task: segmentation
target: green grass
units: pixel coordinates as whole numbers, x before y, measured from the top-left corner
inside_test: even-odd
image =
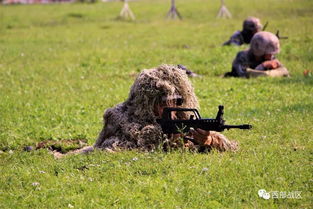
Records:
[[[219,0],[179,0],[176,5],[184,17],[184,21],[169,21],[164,18],[169,8],[169,0],[142,0],[129,3],[137,18],[135,22],[114,20],[123,5],[119,2],[84,4],[23,5],[0,6],[0,151],[0,208],[111,208],[312,208],[312,187],[313,77],[303,77],[303,70],[313,70],[313,2],[309,0],[232,0],[226,1],[228,9],[233,13],[233,20],[215,19],[219,6]],[[223,134],[240,142],[240,150],[236,153],[223,153],[197,154],[180,150],[167,153],[158,152],[154,153],[122,152],[113,154],[98,151],[89,155],[73,156],[57,160],[44,149],[28,152],[23,151],[24,147],[49,139],[86,139],[92,146],[102,126],[102,114],[105,109],[125,100],[136,74],[145,68],[152,68],[163,63],[183,64],[204,76],[192,80],[201,105],[200,113],[207,117],[215,117],[219,103],[225,105],[225,118],[229,124],[251,123],[254,127],[251,131],[230,130]],[[250,15],[257,16],[264,22],[269,21],[268,30],[274,32],[279,29],[281,35],[290,37],[281,41],[281,52],[278,57],[291,73],[292,78],[223,79],[218,76],[230,70],[232,61],[238,51],[248,47],[220,47],[233,32],[241,28],[242,20]],[[257,193],[259,189],[286,192],[301,191],[302,199],[274,199],[266,200],[259,198]]]

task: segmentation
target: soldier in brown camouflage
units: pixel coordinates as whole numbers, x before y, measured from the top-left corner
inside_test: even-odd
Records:
[[[222,45],[236,45],[249,44],[254,34],[261,31],[262,30],[262,26],[260,21],[258,18],[252,17],[250,17],[243,21],[243,27],[242,31],[237,31],[229,38],[231,39],[227,41]]]
[[[130,90],[129,96],[126,101],[106,110],[104,116],[104,125],[94,145],[81,148],[64,154],[59,152],[53,152],[54,158],[61,158],[68,155],[89,153],[97,149],[103,150],[111,152],[126,150],[153,151],[158,149],[166,151],[179,148],[202,152],[203,151],[209,151],[213,149],[220,151],[236,151],[238,147],[237,142],[228,140],[226,137],[218,132],[198,129],[190,131],[187,135],[181,134],[164,134],[161,127],[157,121],[162,115],[164,107],[199,108],[198,101],[191,83],[188,78],[186,71],[179,66],[167,65],[162,65],[156,68],[143,70],[136,79]],[[175,119],[188,119],[191,117],[185,112],[174,112],[172,116]]]
[[[198,108],[198,101],[195,95],[193,87],[186,74],[183,70],[176,66],[170,65],[161,65],[159,67],[142,71],[138,76],[131,88],[128,99],[126,101],[106,110],[104,117],[104,126],[94,146],[96,148],[111,151],[135,149],[145,151],[153,151],[159,148],[166,150],[177,148],[185,148],[193,150],[208,150],[215,149],[219,151],[233,150],[237,150],[237,143],[229,140],[223,135],[217,132],[198,129],[192,131],[188,133],[188,137],[193,137],[192,141],[188,140],[183,134],[163,134],[161,126],[157,123],[157,119],[161,117],[164,107]],[[176,119],[188,119],[190,116],[185,112],[176,112],[171,116]],[[180,98],[180,103],[177,102],[177,98]],[[196,141],[196,143],[191,142]]]
[[[288,77],[289,73],[287,69],[283,66],[275,56],[280,51],[280,47],[279,40],[277,36],[269,32],[257,32],[253,37],[250,44],[250,48],[246,50],[239,52],[234,60],[232,64],[232,71],[225,74],[225,77],[231,77],[229,76],[238,77],[256,77],[260,76],[281,77]]]

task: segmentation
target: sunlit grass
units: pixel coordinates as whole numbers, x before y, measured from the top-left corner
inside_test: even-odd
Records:
[[[137,18],[135,22],[115,20],[122,6],[120,2],[85,4],[23,5],[0,6],[0,203],[0,208],[203,208],[310,208],[312,199],[312,137],[313,77],[303,77],[303,70],[313,70],[313,40],[312,36],[313,2],[309,0],[266,0],[262,1],[252,0],[225,1],[233,16],[231,20],[215,19],[220,1],[196,0],[177,0],[177,7],[184,17],[184,21],[171,21],[164,19],[169,7],[169,1],[153,0],[142,0],[129,3]],[[135,151],[112,154],[98,151],[88,155],[71,156],[57,161],[44,149],[24,153],[23,148],[48,139],[85,139],[92,146],[102,126],[102,115],[105,109],[125,100],[136,74],[143,69],[157,66],[163,63],[182,64],[203,76],[192,80],[201,105],[200,113],[204,117],[215,117],[219,103],[225,105],[225,118],[228,124],[252,123],[252,131],[231,130],[223,134],[240,143],[240,150],[235,153],[215,153],[203,154],[191,153],[180,150],[167,153],[140,153]],[[291,78],[223,79],[219,76],[230,69],[232,61],[238,51],[248,47],[220,47],[235,30],[241,29],[242,20],[250,15],[260,17],[263,23],[269,21],[268,31],[275,32],[279,29],[281,34],[290,38],[281,41],[281,52],[277,57],[290,70]],[[259,189],[286,192],[301,191],[302,199],[286,198],[263,200],[257,194]]]

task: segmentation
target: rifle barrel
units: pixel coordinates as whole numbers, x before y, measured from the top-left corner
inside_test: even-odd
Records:
[[[244,124],[242,125],[224,125],[225,130],[226,129],[230,129],[234,128],[239,129],[251,129],[252,127],[252,125],[248,124]]]
[[[267,27],[269,22],[267,21],[264,26],[263,25],[262,31],[265,31]]]

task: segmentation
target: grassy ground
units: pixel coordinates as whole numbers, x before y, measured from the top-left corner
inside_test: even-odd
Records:
[[[239,208],[312,208],[312,187],[313,77],[303,75],[304,70],[313,70],[313,2],[309,0],[226,0],[228,9],[233,13],[233,20],[215,19],[219,6],[219,0],[179,0],[176,5],[184,17],[184,21],[168,21],[163,18],[169,8],[169,0],[143,0],[129,3],[137,18],[135,22],[114,20],[123,5],[119,2],[88,4],[23,5],[0,6],[0,203],[0,208]],[[226,136],[239,142],[241,149],[236,153],[223,153],[197,154],[180,150],[168,153],[151,153],[125,152],[112,154],[99,151],[86,156],[71,156],[57,161],[44,149],[28,152],[22,150],[27,145],[33,145],[44,140],[84,139],[92,146],[102,126],[102,114],[105,109],[125,100],[136,74],[143,69],[157,66],[163,63],[183,64],[204,76],[192,80],[201,104],[201,115],[214,118],[219,104],[225,105],[225,118],[229,124],[250,123],[255,127],[250,131],[235,130],[224,132]],[[250,15],[257,16],[264,22],[269,21],[268,30],[274,32],[279,28],[281,35],[290,37],[281,41],[281,52],[278,57],[291,73],[292,78],[223,79],[218,76],[230,70],[231,62],[238,51],[248,47],[220,47],[234,31],[241,28],[242,20]],[[262,199],[258,195],[258,189],[283,192],[301,192],[301,198]]]

